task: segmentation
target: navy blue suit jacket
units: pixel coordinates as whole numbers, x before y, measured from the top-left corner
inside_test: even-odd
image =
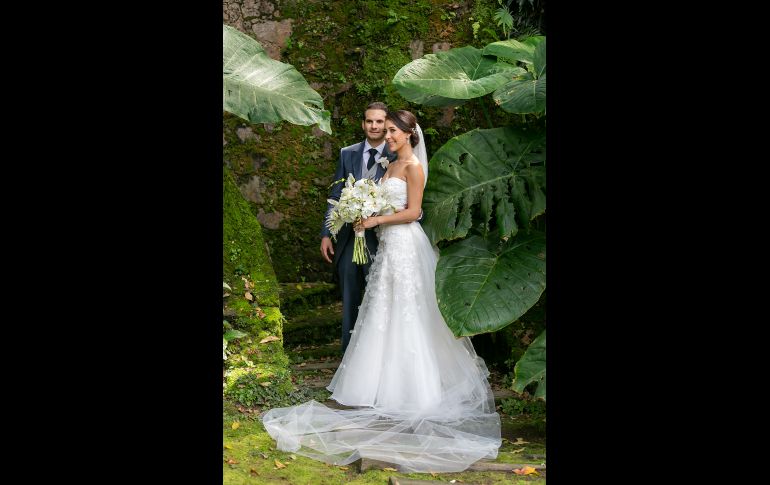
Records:
[[[362,177],[363,153],[365,141],[348,146],[341,149],[337,167],[333,180],[346,179],[351,172],[356,181]],[[344,248],[352,239],[353,235],[352,224],[345,224],[336,235],[336,244],[333,263],[335,267]],[[371,228],[365,231],[367,245],[372,253],[376,253],[377,239]],[[332,186],[328,199],[339,200],[345,182],[340,182]],[[332,208],[332,204],[327,204],[327,208],[322,225],[321,237],[330,237],[331,235],[325,223],[329,212]],[[378,181],[384,175],[385,169],[378,163],[374,180]],[[396,155],[391,153],[386,144],[381,155],[391,160],[395,159]]]

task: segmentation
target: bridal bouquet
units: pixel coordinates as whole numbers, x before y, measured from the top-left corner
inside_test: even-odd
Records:
[[[364,178],[356,181],[351,173],[346,181],[339,200],[326,199],[333,206],[327,217],[326,226],[334,238],[345,223],[355,224],[389,207],[393,207],[390,203],[385,189],[370,179]],[[353,261],[358,264],[364,264],[368,262],[368,254],[364,237],[364,231],[355,231]]]

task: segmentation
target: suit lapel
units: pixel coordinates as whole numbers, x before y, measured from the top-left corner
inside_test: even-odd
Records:
[[[363,150],[365,142],[361,142],[357,148],[357,149],[352,152],[353,157],[350,163],[352,164],[351,171],[355,179],[358,180],[362,177],[362,164]]]
[[[388,147],[387,142],[382,152],[382,156],[387,158],[390,160],[395,158],[393,153],[391,153],[388,149]],[[385,174],[386,170],[381,164],[378,164],[377,175],[377,180],[378,180]]]

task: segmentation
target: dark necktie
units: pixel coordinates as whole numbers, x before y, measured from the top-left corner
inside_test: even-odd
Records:
[[[375,155],[378,151],[374,148],[372,148],[368,150],[368,151],[370,155],[367,164],[367,169],[371,169],[375,162]]]

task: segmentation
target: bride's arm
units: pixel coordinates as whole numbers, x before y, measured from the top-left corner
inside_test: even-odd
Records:
[[[408,207],[401,211],[390,215],[381,215],[370,217],[363,221],[364,228],[370,228],[380,224],[390,224],[407,223],[415,221],[419,219],[421,212],[421,204],[423,195],[424,181],[424,177],[421,165],[418,163],[406,165],[406,169]]]

